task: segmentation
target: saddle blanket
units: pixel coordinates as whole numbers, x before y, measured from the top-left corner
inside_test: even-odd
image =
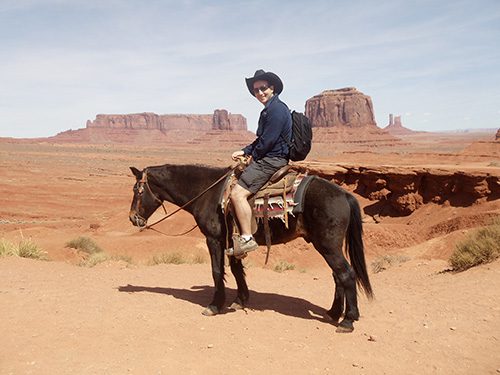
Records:
[[[283,194],[283,190],[279,195],[269,195],[267,207],[265,205],[265,201],[263,197],[256,198],[250,200],[251,204],[253,200],[253,210],[254,216],[258,221],[262,221],[264,217],[264,213],[267,208],[268,219],[273,219],[277,218],[286,222],[286,217],[290,214],[294,216],[302,211],[302,203],[304,190],[314,176],[309,176],[306,174],[296,174],[293,176],[288,175],[284,178],[295,178],[292,188],[285,194]],[[224,214],[227,214],[229,202],[230,190],[237,180],[235,176],[229,176],[226,183],[220,202]]]

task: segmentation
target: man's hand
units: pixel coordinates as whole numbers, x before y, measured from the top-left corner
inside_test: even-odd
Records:
[[[241,150],[237,151],[235,151],[232,155],[232,159],[235,161],[240,161],[238,160],[244,157],[244,152]]]

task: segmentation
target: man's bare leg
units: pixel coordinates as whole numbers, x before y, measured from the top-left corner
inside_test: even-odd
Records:
[[[252,209],[248,201],[248,197],[252,194],[249,191],[237,184],[233,188],[231,195],[231,199],[240,227],[240,236],[235,239],[234,241],[232,253],[228,253],[228,255],[233,255],[237,257],[244,257],[247,252],[257,249],[258,245],[252,236],[251,227]]]
[[[248,197],[252,194],[249,191],[237,184],[233,188],[231,195],[231,201],[234,207],[235,211],[240,227],[240,234],[246,236],[251,235],[251,222],[252,210],[248,201]]]

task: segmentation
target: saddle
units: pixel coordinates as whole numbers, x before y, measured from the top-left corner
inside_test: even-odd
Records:
[[[286,165],[277,171],[261,189],[248,200],[252,208],[252,234],[256,233],[259,221],[263,223],[265,239],[268,251],[266,257],[266,264],[267,264],[271,242],[269,223],[269,219],[281,219],[288,229],[288,215],[293,215],[302,212],[302,202],[303,194],[307,185],[309,184],[311,177],[304,173],[300,173],[290,165]],[[220,201],[221,208],[226,219],[231,210],[230,199],[231,190],[236,183],[241,170],[235,170],[226,180]],[[238,231],[238,226],[234,219],[233,214],[233,232]],[[229,248],[229,244],[227,239],[227,248]]]

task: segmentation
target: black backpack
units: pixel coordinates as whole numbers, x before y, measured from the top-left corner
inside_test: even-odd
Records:
[[[309,119],[303,114],[292,110],[291,114],[292,120],[292,136],[291,143],[288,144],[290,151],[289,156],[291,161],[303,161],[311,150],[312,136],[313,138],[312,129]]]

